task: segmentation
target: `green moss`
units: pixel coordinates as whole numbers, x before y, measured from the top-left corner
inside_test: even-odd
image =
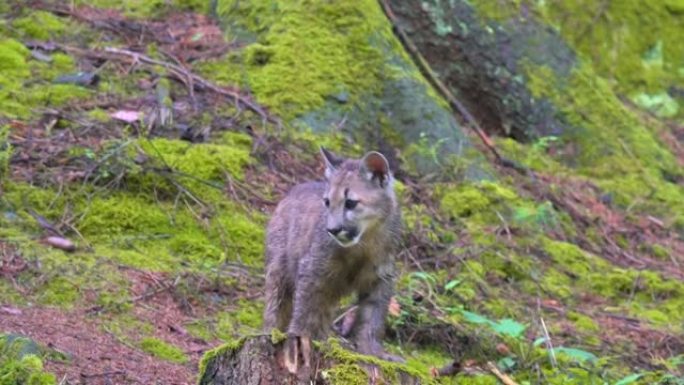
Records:
[[[573,322],[575,326],[578,331],[586,333],[593,334],[601,330],[598,323],[591,318],[587,316],[580,313],[574,312],[569,312],[567,318]]]
[[[109,313],[105,318],[104,316],[100,324],[100,325],[103,330],[109,334],[116,336],[119,341],[130,347],[136,347],[139,343],[135,336],[152,336],[155,330],[155,326],[149,322],[140,319],[130,314],[124,313]]]
[[[547,238],[543,238],[541,242],[544,250],[553,260],[556,265],[566,270],[570,273],[577,276],[585,276],[592,272],[605,269],[609,266],[607,263],[601,259],[589,254],[576,245],[570,243],[551,240]]]
[[[496,145],[508,158],[517,162],[524,166],[536,171],[544,171],[556,175],[569,173],[569,169],[557,160],[547,154],[548,147],[539,145],[539,141],[533,144],[524,144],[510,138],[495,138]]]
[[[18,359],[28,355],[39,356],[43,356],[45,352],[45,349],[30,338],[15,334],[0,334],[0,358],[6,357],[13,359]]]
[[[122,12],[125,16],[134,18],[159,19],[171,12],[180,10],[184,11],[205,12],[209,11],[209,2],[201,0],[127,0],[123,1],[119,0],[74,0],[73,3],[77,5],[85,5],[94,7],[114,9]]]
[[[445,184],[436,187],[436,198],[439,199],[441,211],[454,220],[463,224],[467,230],[474,244],[491,247],[497,242],[496,228],[520,230],[525,233],[541,233],[548,230],[558,230],[562,218],[549,202],[537,203],[529,199],[519,196],[516,191],[508,187],[502,182],[483,181],[474,183],[464,182],[457,185]]]
[[[27,355],[17,360],[10,360],[4,359],[0,360],[0,383],[10,385],[50,385],[57,384],[56,378],[53,374],[45,372],[40,358],[33,355]]]
[[[408,232],[413,233],[411,232],[421,231],[431,242],[439,242],[450,243],[454,241],[454,235],[447,231],[437,222],[430,217],[428,209],[424,204],[409,204],[407,205],[402,205],[402,219]]]
[[[41,358],[44,353],[42,348],[30,339],[13,335],[0,335],[0,384],[5,385],[52,385],[57,384],[56,378],[53,374],[45,372]]]
[[[287,339],[287,335],[283,332],[275,328],[274,327],[271,331],[271,343],[275,345],[286,340]]]
[[[442,198],[441,205],[442,209],[449,213],[458,217],[467,217],[477,213],[488,209],[491,204],[491,200],[479,190],[475,188],[463,188],[459,191],[448,193]]]
[[[16,277],[16,284],[24,289],[23,295],[17,298],[18,293],[10,287],[4,285],[0,291],[6,294],[8,299],[14,298],[18,304],[28,302],[69,308],[78,303],[85,293],[94,294],[106,301],[107,293],[115,292],[121,295],[128,286],[127,280],[122,277],[122,273],[114,265],[105,263],[96,255],[83,249],[85,245],[80,243],[81,250],[71,253],[45,246],[35,240],[35,234],[40,231],[39,226],[33,218],[24,211],[24,203],[49,218],[58,217],[63,213],[60,204],[54,204],[55,212],[47,209],[58,195],[47,191],[17,183],[8,186],[4,200],[0,200],[0,213],[16,213],[12,221],[4,222],[0,218],[0,224],[6,231],[0,231],[6,243],[10,242],[29,263],[29,266],[39,266],[40,270],[31,267]]]
[[[343,154],[348,157],[362,157],[364,149],[360,144],[356,143],[350,138],[346,136],[339,131],[322,133],[313,132],[310,128],[304,127],[304,128],[287,132],[284,136],[284,141],[296,143],[304,147],[305,152],[318,157],[320,152],[320,147],[323,147],[337,154]]]
[[[242,300],[239,303],[239,311],[235,315],[235,319],[242,325],[257,329],[261,327],[263,310],[263,305],[260,303],[252,301]]]
[[[670,260],[670,254],[669,250],[665,247],[661,245],[657,244],[653,244],[650,248],[653,256],[659,259],[666,260]]]
[[[111,119],[109,115],[106,111],[102,109],[97,108],[91,110],[87,112],[88,117],[96,121],[104,123],[110,121]]]
[[[520,199],[515,192],[506,187],[494,182],[485,181],[473,184],[463,184],[447,190],[443,193],[440,201],[440,205],[443,211],[455,217],[471,217],[478,216],[484,220],[483,215],[495,215],[495,209],[506,205],[514,203]]]
[[[536,2],[485,0],[475,0],[474,5],[482,15],[503,24],[522,15],[535,15],[537,19],[554,26],[573,49],[590,62],[598,75],[613,82],[618,93],[639,99],[641,95],[666,95],[667,88],[684,85],[684,78],[678,72],[684,60],[684,48],[678,38],[678,32],[682,29],[681,15],[675,1],[661,0],[652,1],[645,5],[640,0],[627,0],[620,3],[603,5],[589,0],[574,0],[559,2]]]
[[[99,252],[106,256],[130,265],[142,268],[160,270],[174,270],[182,263],[190,263],[198,266],[219,264],[222,259],[241,261],[255,266],[260,264],[263,257],[263,238],[264,234],[262,220],[255,220],[240,209],[227,203],[221,206],[223,211],[205,221],[199,220],[189,208],[176,209],[172,203],[150,201],[147,197],[125,194],[117,194],[107,198],[93,200],[84,206],[86,214],[79,225],[83,234],[100,245]]]
[[[453,362],[453,358],[438,349],[430,347],[427,347],[412,351],[406,356],[406,365],[408,366],[417,372],[426,374],[432,372],[430,371],[436,368],[440,368]],[[459,382],[455,376],[446,376],[439,379],[438,383],[442,385],[456,385],[463,382]]]
[[[653,113],[658,117],[663,118],[673,118],[678,114],[679,108],[679,103],[666,92],[664,91],[656,94],[648,94],[642,93],[635,95],[632,99],[636,104]]]
[[[204,374],[207,368],[208,364],[218,356],[224,355],[227,352],[235,352],[241,348],[245,342],[248,337],[241,337],[241,338],[233,340],[215,348],[210,350],[206,351],[202,357],[199,363],[199,371],[200,375]]]
[[[228,178],[238,181],[243,179],[243,167],[250,162],[249,151],[250,139],[243,134],[225,133],[212,143],[195,145],[176,140],[163,139],[141,142],[139,147],[150,156],[149,167],[165,171],[146,171],[130,160],[137,152],[116,145],[106,148],[102,154],[92,155],[109,160],[99,172],[102,178],[111,178],[113,173],[124,172],[127,190],[118,190],[96,195],[86,202],[81,190],[67,191],[58,199],[36,189],[27,192],[18,185],[16,193],[12,192],[12,201],[23,202],[24,198],[36,203],[35,209],[48,217],[60,215],[66,201],[71,201],[81,214],[76,227],[93,244],[101,255],[136,267],[159,270],[173,270],[188,262],[197,267],[209,264],[214,266],[227,259],[260,266],[263,252],[263,216],[257,213],[250,213],[229,200],[222,189]],[[52,208],[45,207],[48,202],[57,202]]]
[[[40,289],[39,300],[43,304],[67,307],[74,303],[80,296],[79,288],[76,284],[65,277],[55,277],[50,280]]]
[[[568,153],[566,161],[574,163],[581,173],[594,179],[597,184],[613,195],[618,204],[656,213],[670,213],[684,210],[684,188],[669,181],[675,176],[683,173],[672,153],[658,141],[654,132],[642,123],[638,116],[623,105],[605,80],[598,77],[587,64],[574,70],[568,79],[558,79],[549,68],[530,66],[527,71],[529,79],[528,85],[535,96],[548,98],[562,110],[570,124],[577,127],[576,131],[568,133],[563,137],[580,147],[572,156]]]
[[[676,280],[663,278],[660,274],[652,271],[640,271],[615,267],[599,257],[591,254],[570,243],[541,239],[544,250],[553,260],[554,264],[543,271],[540,284],[544,291],[564,300],[573,301],[583,293],[593,293],[610,301],[634,316],[649,321],[655,326],[678,329],[682,319],[682,309],[684,309],[684,284]],[[584,318],[579,314],[570,314],[569,318],[576,323],[579,329],[585,329],[587,333],[596,331],[590,319]]]
[[[3,181],[9,172],[9,164],[11,157],[12,151],[12,147],[8,141],[9,133],[9,126],[0,126],[0,187],[2,187]]]
[[[45,40],[56,37],[65,32],[67,26],[60,18],[51,13],[44,11],[31,11],[28,15],[14,20],[11,26],[26,38]]]
[[[89,185],[64,186],[60,192],[19,183],[8,184],[0,201],[0,212],[16,213],[10,227],[5,217],[0,218],[0,234],[21,244],[23,257],[40,261],[41,270],[40,279],[29,273],[20,275],[18,283],[29,290],[28,300],[44,304],[69,307],[79,303],[86,292],[105,310],[111,312],[125,312],[130,305],[125,300],[128,295],[128,281],[116,267],[120,264],[156,271],[200,270],[217,269],[225,259],[255,266],[262,266],[264,215],[250,212],[230,200],[221,189],[229,177],[236,183],[244,178],[242,167],[250,162],[249,151],[251,140],[243,134],[225,133],[209,145],[193,147],[179,141],[161,140],[141,144],[140,149],[149,152],[149,166],[168,171],[170,167],[181,172],[177,175],[166,176],[158,171],[146,171],[130,159],[139,152],[120,145],[106,146],[101,152],[73,151],[72,156],[100,162],[104,166],[96,171],[103,180],[109,180],[114,173],[124,172],[121,187],[104,191]],[[40,246],[30,239],[42,229],[25,210],[28,206],[51,221],[58,221],[67,210],[77,213],[73,224],[80,234],[67,234],[73,241],[82,235],[84,239],[79,241],[80,250],[71,254]],[[244,311],[237,314],[238,324],[255,327],[260,319],[259,307],[245,306]],[[13,298],[19,295],[10,286],[3,285],[0,291]]]
[[[263,1],[248,2],[224,0],[218,2],[217,10],[220,17],[232,24],[235,34],[240,30],[246,30],[258,36],[259,41],[246,48],[240,64],[226,71],[242,70],[251,89],[259,101],[272,109],[276,114],[289,119],[323,106],[327,98],[340,94],[349,94],[349,103],[354,103],[364,94],[376,90],[381,86],[383,77],[392,71],[386,68],[383,50],[374,46],[374,39],[388,39],[395,43],[389,25],[377,3],[370,0],[328,3],[279,1]]]
[[[262,326],[263,303],[254,301],[240,300],[237,304],[235,310],[219,313],[216,317],[216,336],[222,339],[228,340],[247,333],[252,333],[258,331]]]
[[[176,363],[185,363],[188,359],[181,349],[177,347],[156,338],[148,337],[142,339],[140,342],[140,348],[147,353],[159,358]]]
[[[166,225],[172,220],[164,210],[159,208],[149,208],[152,202],[144,197],[133,196],[126,194],[116,194],[109,197],[92,201],[87,207],[87,211],[83,220],[79,223],[81,231],[93,235],[105,233],[111,236],[124,233],[142,233],[149,229],[152,235],[160,233],[155,229],[170,229],[170,225]],[[181,226],[186,223],[180,222]]]
[[[369,378],[367,372],[361,367],[355,364],[336,364],[330,368],[321,372],[321,376],[332,384],[364,385],[369,383]]]
[[[17,212],[17,217],[9,229],[4,227],[3,233],[28,246],[22,249],[25,257],[40,260],[42,280],[36,280],[30,275],[23,276],[19,282],[29,286],[35,294],[31,299],[41,303],[68,307],[78,301],[85,292],[96,293],[98,302],[110,310],[124,310],[116,299],[124,293],[128,285],[114,264],[98,263],[98,259],[114,261],[148,270],[167,271],[216,268],[225,260],[241,261],[254,266],[261,266],[263,255],[263,217],[258,214],[251,214],[236,206],[221,194],[207,197],[200,195],[201,199],[210,198],[220,212],[199,218],[191,203],[177,206],[172,202],[157,201],[153,198],[132,192],[119,191],[93,195],[88,202],[80,190],[67,188],[59,194],[45,189],[14,183],[7,187],[0,205],[4,211]],[[67,204],[79,213],[79,219],[74,224],[95,250],[96,255],[85,250],[70,254],[37,246],[30,240],[31,234],[40,230],[34,219],[24,211],[22,207],[30,207],[50,220],[59,219]],[[252,326],[258,309],[241,315],[241,321]]]
[[[499,22],[503,22],[518,15],[518,10],[521,4],[521,0],[517,0],[502,2],[495,0],[475,0],[471,2],[475,7],[479,14],[489,19]]]
[[[55,54],[55,58],[52,63],[46,63],[34,61],[29,61],[29,51],[20,43],[15,40],[9,39],[0,41],[0,83],[0,108],[5,116],[16,118],[29,118],[32,109],[37,107],[56,106],[61,105],[70,101],[90,95],[90,91],[84,88],[68,84],[53,84],[52,82],[57,75],[74,69],[74,64],[69,56],[62,54]]]
[[[684,62],[684,48],[676,37],[682,26],[681,18],[669,9],[667,0],[653,1],[645,5],[637,0],[624,1],[620,5],[610,4],[605,8],[599,8],[598,4],[585,0],[576,0],[560,3],[546,3],[546,15],[552,22],[557,23],[561,33],[572,46],[590,60],[599,74],[607,78],[617,80],[618,91],[626,94],[664,90],[675,84],[684,85],[684,79],[677,75],[677,66]],[[579,15],[570,20],[568,14]]]
[[[24,47],[24,45],[13,39],[8,39],[0,41],[0,69],[3,73],[4,77],[1,79],[5,82],[7,82],[13,77],[29,77],[29,71],[26,62],[29,53],[28,49]]]
[[[17,289],[11,282],[4,281],[0,281],[0,296],[5,299],[6,303],[10,303],[19,306],[23,306],[27,305],[28,299],[26,298],[26,294],[19,291]]]
[[[165,164],[177,170],[197,178],[210,181],[222,180],[226,173],[240,180],[244,177],[243,168],[249,163],[250,155],[251,138],[244,134],[232,132],[226,132],[215,141],[209,143],[193,144],[185,141],[161,138],[140,142],[141,148],[151,156],[161,158]]]
[[[436,383],[433,379],[429,377],[429,373],[425,372],[421,373],[413,367],[406,365],[385,361],[373,356],[369,356],[360,354],[344,349],[336,339],[330,338],[324,343],[315,343],[325,356],[335,361],[335,366],[328,370],[327,376],[333,384],[368,384],[368,373],[362,368],[366,365],[372,365],[378,367],[384,378],[388,383],[395,383],[402,374],[402,373],[419,379],[421,383],[427,385]]]

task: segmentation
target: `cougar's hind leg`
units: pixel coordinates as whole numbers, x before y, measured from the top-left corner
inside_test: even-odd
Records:
[[[270,259],[266,271],[265,299],[264,322],[264,330],[269,331],[275,328],[283,332],[287,331],[292,313],[292,283],[288,281],[286,271],[279,262],[283,259]]]

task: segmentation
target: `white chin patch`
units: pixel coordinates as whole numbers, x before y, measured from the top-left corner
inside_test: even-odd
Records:
[[[329,234],[337,243],[339,245],[344,248],[347,248],[355,245],[359,242],[360,238],[360,234],[351,240],[341,240],[331,234]]]

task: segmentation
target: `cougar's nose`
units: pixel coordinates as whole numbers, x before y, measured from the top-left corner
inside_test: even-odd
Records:
[[[342,228],[340,227],[336,227],[338,228],[328,228],[327,230],[331,235],[336,236],[342,231]]]

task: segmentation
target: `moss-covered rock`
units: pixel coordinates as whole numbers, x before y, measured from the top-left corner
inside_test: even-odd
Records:
[[[684,172],[673,154],[657,137],[668,128],[649,125],[619,99],[622,88],[617,88],[600,76],[609,76],[600,70],[595,70],[589,60],[574,56],[573,48],[583,47],[593,55],[610,56],[606,52],[589,43],[590,37],[575,45],[564,42],[576,29],[561,29],[560,33],[544,26],[567,11],[548,16],[551,10],[565,7],[538,5],[532,7],[539,12],[523,14],[523,7],[515,1],[502,6],[499,2],[437,2],[433,5],[406,4],[396,0],[393,5],[402,22],[407,24],[406,30],[442,78],[447,81],[453,92],[471,104],[472,111],[492,129],[503,129],[504,133],[519,139],[549,138],[561,139],[553,158],[566,166],[578,168],[581,173],[596,178],[596,182],[625,207],[636,201],[643,202],[638,209],[656,213],[664,206],[671,212],[680,212],[683,190],[677,183]],[[637,40],[657,44],[657,39],[668,40],[668,61],[679,57],[681,44],[670,42],[672,34],[664,31],[680,24],[678,16],[662,16],[667,20],[657,34],[629,38],[644,50],[646,43],[637,44]],[[599,24],[630,23],[651,18],[668,10],[660,4],[642,14],[627,7],[618,19],[624,21],[603,21]],[[641,57],[630,57],[627,47],[620,46],[617,51],[625,53],[625,58],[614,56],[624,67],[639,68],[643,65]],[[556,164],[539,161],[544,158],[528,152],[525,157],[530,165],[552,171],[559,170]],[[595,33],[617,36],[625,32],[601,26]],[[430,28],[418,28],[416,14],[421,14],[430,20]],[[660,76],[660,86],[676,84],[677,77]],[[610,8],[601,11],[615,16],[622,11]],[[455,66],[450,58],[461,57],[462,53],[466,56]],[[623,84],[634,83],[625,72]],[[569,2],[567,7],[582,6],[583,2]],[[589,22],[583,30],[595,32]],[[435,49],[435,41],[444,46],[443,50]],[[605,70],[610,60],[602,61]],[[450,30],[448,34],[439,33],[446,29]],[[572,23],[564,18],[563,23]]]
[[[349,136],[381,148],[403,148],[425,142],[425,146],[405,153],[406,161],[422,172],[438,170],[442,166],[427,154],[430,150],[441,158],[451,156],[462,157],[468,155],[469,141],[445,104],[427,84],[392,34],[391,27],[376,1],[347,1],[331,3],[317,3],[267,0],[247,3],[226,0],[219,1],[216,8],[228,35],[251,43],[240,53],[229,55],[226,59],[201,66],[206,73],[212,73],[215,78],[249,88],[258,100],[287,121],[294,129],[318,132],[333,132],[340,129]],[[476,167],[470,163],[469,176],[477,176]]]
[[[45,350],[33,341],[25,337],[10,334],[8,335],[0,335],[0,384],[15,385],[53,385],[57,384],[55,376],[44,371],[43,363],[41,359],[44,355]]]
[[[591,62],[592,66],[600,76],[611,81],[618,93],[632,98],[643,107],[666,116],[676,116],[683,98],[667,93],[684,84],[684,79],[681,75],[681,64],[684,60],[684,47],[677,35],[684,25],[676,3],[668,0],[654,1],[646,5],[638,1],[627,1],[618,6],[614,4],[602,5],[588,1],[576,0],[559,3],[525,3],[524,7],[532,7],[524,11],[522,3],[511,2],[505,3],[487,0],[479,0],[473,3],[485,17],[505,23],[516,18],[524,12],[530,12],[537,18],[554,27],[568,44],[577,52]],[[657,98],[665,101],[653,103]]]

